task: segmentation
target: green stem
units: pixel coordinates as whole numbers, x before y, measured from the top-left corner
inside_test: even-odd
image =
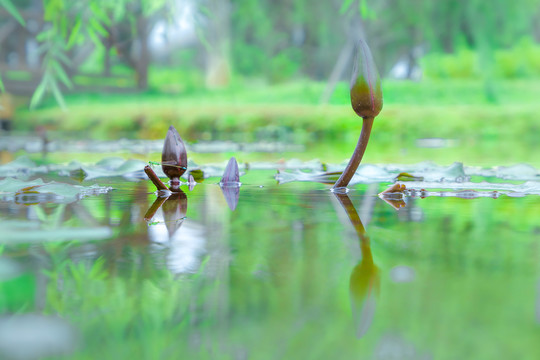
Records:
[[[338,180],[337,180],[332,189],[336,189],[343,188],[347,186],[354,175],[361,161],[369,140],[370,135],[374,119],[373,117],[364,117],[360,137],[357,144],[352,156],[347,166]]]

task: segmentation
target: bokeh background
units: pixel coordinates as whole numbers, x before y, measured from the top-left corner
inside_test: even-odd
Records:
[[[539,359],[540,299],[540,185],[540,0],[0,0],[0,335],[0,359],[402,359]],[[376,119],[357,182],[346,195],[331,193],[322,172],[342,171],[358,139],[362,122],[350,107],[349,86],[355,43],[362,37],[368,42],[383,80],[384,108]],[[158,172],[164,138],[169,125],[174,125],[187,145],[190,172],[201,183],[165,200],[141,171],[151,161]],[[226,163],[234,155],[239,162],[242,186],[218,186]],[[380,199],[377,195],[397,181],[406,184],[408,195]]]
[[[376,123],[366,161],[407,163],[430,160],[445,164],[460,161],[473,165],[504,165],[526,162],[537,165],[540,98],[540,0],[455,1],[395,0],[333,0],[329,1],[285,0],[1,0],[0,5],[0,76],[3,88],[1,117],[6,119],[3,128],[28,133],[47,132],[50,139],[160,139],[172,123],[188,143],[218,141],[299,145],[280,152],[279,156],[340,162],[349,156],[359,134],[360,122],[349,107],[348,85],[356,40],[364,37],[371,48],[383,81],[385,108]],[[248,154],[246,158],[277,158],[269,155]]]

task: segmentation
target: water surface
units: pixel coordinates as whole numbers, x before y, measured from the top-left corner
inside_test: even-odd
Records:
[[[397,211],[376,196],[387,184],[357,184],[347,195],[332,195],[328,185],[311,182],[276,184],[273,170],[246,171],[234,208],[217,183],[220,178],[211,178],[176,197],[151,207],[157,197],[149,181],[128,181],[122,178],[106,178],[81,184],[111,186],[114,190],[68,203],[42,202],[26,205],[7,200],[0,203],[0,231],[4,232],[0,268],[0,310],[0,328],[9,321],[14,332],[20,331],[20,346],[0,340],[0,351],[12,357],[33,358],[28,343],[41,356],[71,359],[196,359],[458,359],[491,359],[500,358],[537,359],[540,353],[537,340],[540,329],[540,226],[537,219],[540,209],[539,196],[464,199],[435,197],[409,199],[406,207]],[[24,340],[25,324],[52,320],[62,325],[42,325],[48,332],[50,346],[41,348],[37,345],[43,334]]]

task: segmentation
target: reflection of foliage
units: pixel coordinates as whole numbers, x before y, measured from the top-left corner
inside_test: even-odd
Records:
[[[383,270],[405,264],[415,269],[418,279],[408,284],[394,284],[384,276],[384,295],[379,301],[376,321],[362,342],[354,341],[351,331],[347,280],[356,257],[350,251],[357,248],[355,234],[347,234],[339,223],[329,199],[332,195],[320,184],[289,184],[285,187],[242,188],[242,200],[236,211],[221,214],[215,206],[219,188],[213,185],[196,187],[198,193],[190,199],[189,217],[206,224],[211,233],[212,246],[221,248],[217,254],[211,254],[198,275],[178,277],[171,275],[155,257],[153,246],[133,246],[135,237],[146,238],[146,225],[143,221],[132,223],[130,219],[141,217],[150,196],[148,184],[141,182],[140,197],[135,203],[127,194],[126,188],[111,194],[112,199],[99,198],[81,202],[104,222],[125,223],[113,241],[82,247],[76,243],[33,246],[30,256],[48,259],[47,281],[41,291],[36,284],[42,269],[1,284],[2,309],[12,312],[39,311],[60,316],[70,322],[80,331],[81,345],[72,358],[102,359],[131,358],[191,358],[204,359],[231,358],[247,355],[250,359],[285,358],[371,358],[376,347],[397,331],[416,347],[436,358],[461,358],[475,348],[477,358],[492,359],[494,350],[507,357],[525,358],[537,349],[537,336],[533,324],[533,306],[538,275],[536,249],[540,203],[524,199],[509,199],[505,201],[432,198],[415,202],[427,216],[421,224],[400,221],[393,210],[382,202],[376,203],[369,230],[376,262]],[[475,347],[479,340],[501,338],[499,347]],[[366,187],[359,186],[351,196],[355,204],[366,199],[362,194]],[[43,309],[34,307],[34,299],[48,299]],[[252,172],[246,175],[246,183],[255,184]],[[226,264],[217,270],[215,261],[222,261]],[[123,271],[110,270],[114,266],[122,267]],[[18,258],[22,254],[5,252]]]

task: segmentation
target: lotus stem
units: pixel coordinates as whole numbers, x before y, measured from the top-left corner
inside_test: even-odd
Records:
[[[347,186],[354,175],[361,161],[369,140],[370,135],[374,119],[374,117],[364,117],[360,136],[357,144],[352,156],[349,161],[347,166],[340,177],[333,186],[332,190],[347,187]]]
[[[334,193],[334,194],[347,214],[348,217],[351,223],[354,227],[357,234],[360,240],[361,246],[369,245],[369,237],[353,204],[348,195],[339,193]]]
[[[156,186],[157,190],[169,190],[165,184],[161,181],[157,175],[149,165],[146,165],[144,169],[145,172],[154,185]]]

